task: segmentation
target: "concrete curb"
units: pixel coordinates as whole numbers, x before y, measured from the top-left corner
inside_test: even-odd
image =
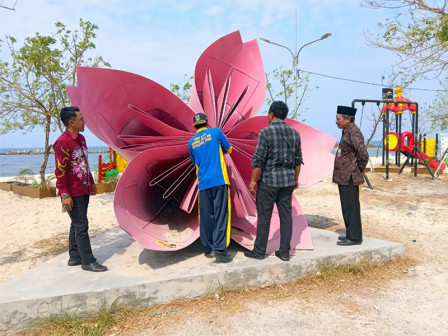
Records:
[[[242,254],[243,249],[235,244],[230,245],[229,251],[234,257],[233,262],[226,264],[217,264],[203,257],[200,246],[196,243],[184,250],[173,252],[159,252],[143,250],[122,229],[116,228],[102,234],[93,240],[94,251],[99,261],[109,266],[110,271],[102,273],[83,272],[79,267],[66,267],[67,254],[60,255],[9,281],[0,284],[0,334],[8,335],[28,326],[37,318],[43,318],[59,313],[80,314],[93,313],[103,307],[107,307],[117,300],[124,304],[131,305],[135,304],[152,305],[183,299],[198,297],[222,288],[258,287],[289,282],[316,270],[319,264],[324,261],[336,265],[355,264],[365,258],[376,262],[393,258],[404,253],[405,249],[403,244],[373,239],[365,238],[362,245],[343,247],[335,245],[337,236],[334,232],[310,228],[315,249],[311,251],[297,251],[295,256],[288,262],[283,262],[274,256],[270,256],[263,260],[248,259]]]

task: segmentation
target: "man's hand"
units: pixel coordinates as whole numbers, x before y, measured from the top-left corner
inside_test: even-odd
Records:
[[[92,190],[91,195],[94,196],[97,194],[97,189],[96,184],[93,184],[93,186]]]
[[[62,198],[61,200],[63,208],[68,211],[72,211],[73,205],[73,200],[70,196],[66,198]]]
[[[248,187],[250,192],[253,193],[255,192],[256,181],[252,181],[249,183],[249,187]]]
[[[299,165],[295,167],[295,182],[294,189],[297,189],[299,186],[299,178],[301,169],[301,165]]]
[[[253,193],[255,192],[255,187],[259,176],[261,172],[261,168],[259,167],[254,167],[256,168],[252,168],[251,179],[248,187],[250,192]]]

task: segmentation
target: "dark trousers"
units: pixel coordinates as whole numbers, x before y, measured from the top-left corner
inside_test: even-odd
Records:
[[[89,228],[88,223],[87,212],[90,195],[83,195],[85,196],[73,197],[73,206],[72,211],[67,211],[71,219],[71,223],[69,237],[69,255],[71,259],[81,259],[82,264],[86,265],[95,261],[92,251],[88,232]]]
[[[277,204],[280,221],[280,244],[279,253],[282,255],[288,255],[290,250],[290,245],[292,234],[292,195],[294,190],[294,186],[286,187],[272,187],[262,182],[259,182],[256,197],[256,203],[258,216],[257,229],[257,233],[253,251],[259,255],[265,255],[268,240],[270,225],[274,204]]]
[[[346,228],[346,237],[350,240],[359,241],[357,240],[362,240],[362,230],[360,209],[359,194],[359,187],[353,185],[353,181],[351,177],[348,185],[338,185],[341,205],[344,221]]]
[[[229,185],[222,185],[199,191],[199,212],[200,234],[200,241],[205,253],[211,253],[211,251],[225,251],[230,241],[231,208],[230,204]]]

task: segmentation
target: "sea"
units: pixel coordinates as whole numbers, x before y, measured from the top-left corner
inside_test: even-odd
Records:
[[[30,169],[31,173],[30,175],[38,175],[42,164],[44,156],[43,154],[15,154],[13,155],[0,155],[0,177],[13,177],[18,176],[21,171],[25,169]],[[98,163],[99,155],[103,155],[103,160],[106,154],[101,151],[108,151],[108,146],[89,146],[89,153],[88,158],[91,171]],[[55,161],[54,154],[50,154],[45,173],[48,174],[54,174],[55,170]],[[36,148],[0,148],[0,153],[3,153],[18,150],[16,151],[31,150],[40,150],[44,148],[34,147]]]
[[[13,177],[18,176],[21,171],[25,169],[31,169],[31,175],[35,175],[39,174],[40,167],[43,161],[44,155],[42,154],[17,154],[13,155],[0,155],[0,177]],[[107,153],[100,153],[103,151],[107,151],[109,147],[103,146],[89,146],[89,154],[88,159],[91,170],[93,170],[98,164],[99,155],[103,155],[103,159]],[[54,174],[55,168],[55,163],[54,154],[50,154],[46,169],[46,174]],[[24,150],[43,149],[41,148],[0,148],[0,153],[3,153],[16,150],[22,151]],[[378,147],[369,147],[368,152],[371,157],[381,156],[381,149],[378,151]],[[335,154],[336,150],[332,152]]]

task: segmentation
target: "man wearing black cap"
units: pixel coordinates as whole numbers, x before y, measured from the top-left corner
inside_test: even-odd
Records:
[[[200,240],[206,257],[210,258],[215,257],[217,262],[229,262],[233,259],[227,252],[227,247],[230,241],[231,217],[231,211],[229,181],[226,165],[223,154],[230,154],[232,151],[232,147],[220,128],[207,128],[208,121],[207,116],[203,113],[197,113],[193,118],[193,125],[197,130],[196,135],[191,138],[188,145],[190,154],[191,161],[195,164],[197,173],[199,192],[199,210]]]
[[[333,177],[333,182],[338,184],[342,211],[346,229],[346,235],[338,238],[337,244],[342,246],[359,245],[362,243],[362,232],[360,208],[359,197],[359,185],[364,184],[364,171],[369,158],[366,147],[364,143],[364,138],[359,128],[354,124],[356,109],[351,107],[343,106],[337,106],[336,124],[342,131],[342,135],[335,158]]]

